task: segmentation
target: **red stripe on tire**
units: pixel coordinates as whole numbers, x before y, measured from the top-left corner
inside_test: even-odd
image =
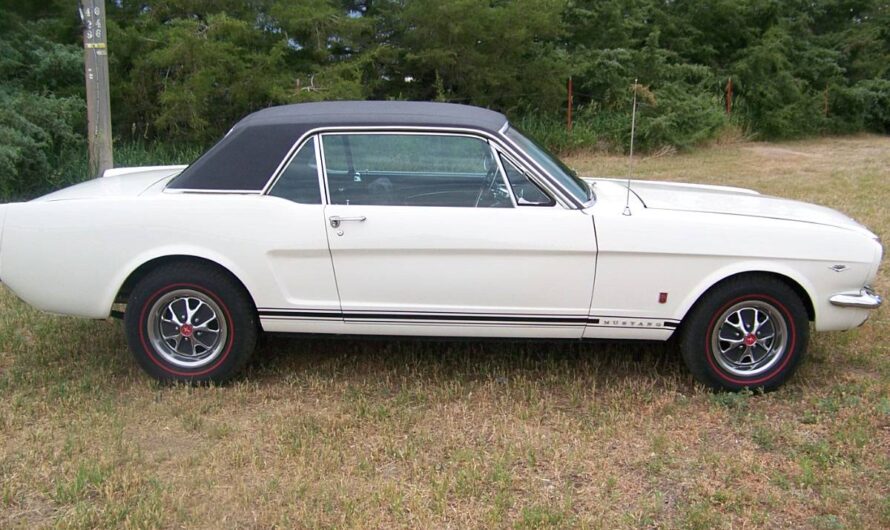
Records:
[[[153,293],[147,300],[141,311],[139,319],[139,336],[144,350],[152,361],[160,368],[170,374],[183,377],[197,377],[205,375],[213,371],[224,362],[232,348],[235,333],[233,320],[225,303],[213,293],[198,285],[186,283],[179,283],[166,286]],[[172,369],[154,356],[152,347],[148,344],[145,334],[145,319],[146,313],[153,301],[164,292],[176,288],[192,288],[210,296],[222,309],[229,324],[230,333],[226,347],[218,361],[208,368],[195,372],[183,372]]]
[[[784,369],[792,358],[797,336],[794,320],[789,310],[780,302],[771,296],[762,294],[756,294],[739,297],[729,302],[716,311],[707,329],[705,340],[705,348],[707,361],[718,376],[725,381],[739,385],[755,385],[763,383],[773,377]],[[785,316],[790,328],[790,343],[785,353],[785,357],[779,366],[762,377],[752,380],[735,379],[729,376],[715,364],[711,347],[711,335],[717,318],[729,307],[743,300],[758,298],[763,299],[775,305]]]

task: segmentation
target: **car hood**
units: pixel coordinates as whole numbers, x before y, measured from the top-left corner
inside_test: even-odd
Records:
[[[106,171],[103,177],[89,180],[40,197],[35,201],[50,201],[108,197],[118,197],[137,196],[160,181],[167,180],[180,173],[186,166],[160,166],[121,168],[115,168]]]
[[[723,186],[701,185],[655,181],[637,181],[632,181],[631,190],[644,204],[646,208],[655,209],[759,217],[820,224],[853,230],[874,238],[873,233],[849,216],[830,208],[798,201],[763,195],[753,190]],[[626,185],[624,181],[608,179],[613,183]]]

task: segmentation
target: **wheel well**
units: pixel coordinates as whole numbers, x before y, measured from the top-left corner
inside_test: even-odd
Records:
[[[769,277],[780,281],[785,284],[795,292],[805,307],[809,321],[815,321],[815,310],[814,305],[810,297],[804,288],[792,278],[778,273],[762,271],[749,271],[732,275],[721,280],[710,287],[699,297],[696,303],[709,292],[724,283],[742,277],[749,277],[753,278],[760,277]]]
[[[177,263],[196,263],[216,269],[227,275],[241,287],[255,306],[255,303],[250,295],[249,291],[240,279],[225,267],[211,260],[194,256],[184,255],[171,255],[153,259],[141,265],[128,276],[119,290],[115,299],[115,303],[127,303],[128,298],[134,286],[152,271],[159,267]]]

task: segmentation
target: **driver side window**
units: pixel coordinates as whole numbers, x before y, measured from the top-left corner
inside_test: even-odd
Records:
[[[487,142],[476,137],[440,134],[381,133],[332,133],[322,135],[324,158],[331,204],[448,207],[513,207],[512,201],[503,176]]]

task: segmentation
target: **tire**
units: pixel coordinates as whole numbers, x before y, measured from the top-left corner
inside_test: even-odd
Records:
[[[680,347],[685,364],[698,381],[716,390],[738,391],[747,388],[768,391],[778,388],[793,374],[805,355],[809,334],[808,315],[801,299],[788,285],[773,277],[762,275],[748,275],[727,280],[714,287],[699,300],[684,320],[680,336]]]
[[[129,297],[124,322],[129,348],[137,362],[149,375],[163,382],[222,382],[237,374],[250,358],[255,347],[258,331],[257,313],[249,296],[241,285],[225,272],[207,265],[191,262],[181,262],[161,266],[148,274],[136,284]]]

